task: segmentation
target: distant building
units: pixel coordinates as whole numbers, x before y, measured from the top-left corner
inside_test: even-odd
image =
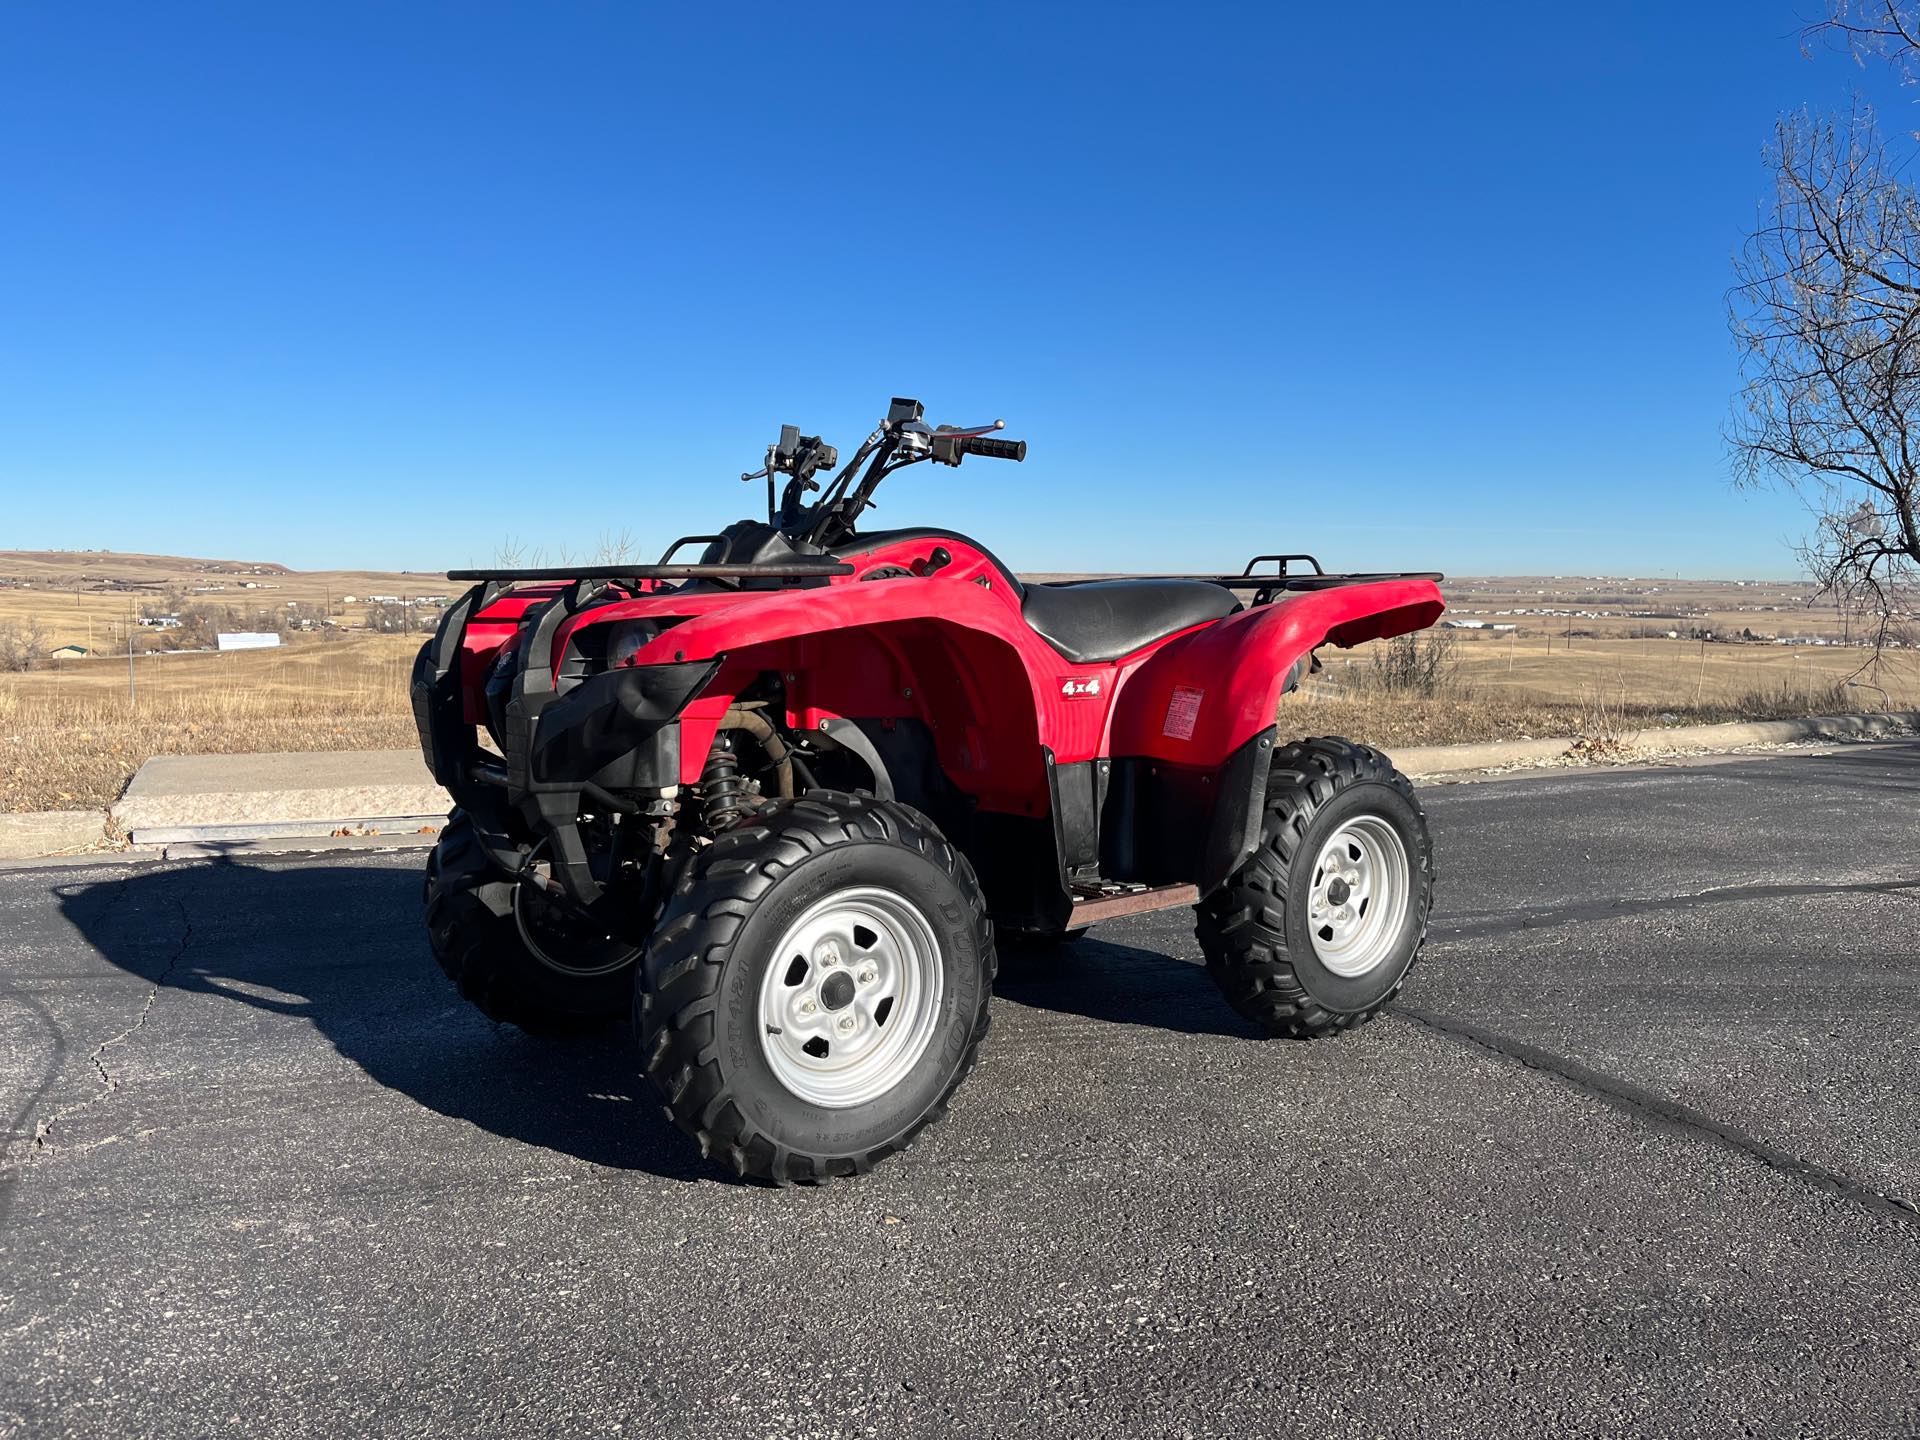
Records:
[[[66,644],[58,647],[49,652],[51,657],[56,660],[60,660],[85,657],[89,652],[85,647],[75,644]]]
[[[281,636],[272,632],[222,632],[217,634],[217,648],[222,651],[275,648],[281,646]]]
[[[168,629],[181,628],[182,622],[181,617],[175,614],[140,616],[137,623],[143,627],[153,629]]]

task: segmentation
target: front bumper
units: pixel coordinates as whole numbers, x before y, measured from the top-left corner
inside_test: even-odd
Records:
[[[605,879],[594,874],[577,823],[581,813],[635,808],[625,792],[668,789],[679,781],[679,715],[718,668],[718,660],[616,669],[580,678],[555,679],[554,642],[563,620],[591,603],[600,587],[575,586],[525,616],[511,658],[506,702],[497,713],[499,757],[481,749],[468,693],[474,682],[465,641],[467,628],[499,595],[492,583],[475,587],[448,609],[435,636],[422,647],[412,671],[410,698],[425,757],[434,777],[473,818],[481,843],[501,870],[517,877],[544,846],[560,884],[583,906],[600,899]]]

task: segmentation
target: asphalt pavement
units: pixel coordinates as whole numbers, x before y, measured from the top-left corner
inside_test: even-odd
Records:
[[[1428,788],[1441,871],[1434,934],[1396,1013],[1351,1036],[1311,1045],[1258,1039],[1214,994],[1182,911],[1110,924],[1078,947],[1010,956],[981,1063],[946,1119],[870,1178],[817,1190],[741,1186],[699,1160],[643,1094],[625,1041],[539,1042],[468,1011],[433,967],[419,929],[419,852],[33,868],[0,872],[0,1106],[12,1134],[0,1194],[0,1436],[1915,1435],[1920,1408],[1920,744],[1897,744]]]

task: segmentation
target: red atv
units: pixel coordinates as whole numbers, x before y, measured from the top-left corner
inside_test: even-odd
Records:
[[[412,701],[429,765],[458,803],[428,865],[425,914],[434,952],[461,992],[492,1018],[538,1029],[633,1013],[647,1074],[676,1125],[745,1176],[804,1183],[866,1171],[943,1112],[987,1032],[996,932],[1069,937],[1101,919],[1192,904],[1209,970],[1237,1011],[1274,1033],[1315,1037],[1363,1023],[1397,991],[1423,940],[1432,878],[1428,829],[1410,786],[1377,751],[1336,739],[1289,740],[1276,732],[1277,701],[1307,673],[1320,644],[1349,645],[1428,627],[1444,609],[1433,574],[1327,575],[1308,555],[1257,556],[1241,574],[1024,584],[977,541],[940,529],[855,530],[880,481],[914,462],[1025,458],[1025,443],[924,422],[919,402],[901,400],[831,480],[835,449],[788,426],[766,457],[767,517],[676,541],[657,564],[453,573],[478,583],[450,609],[413,670]]]

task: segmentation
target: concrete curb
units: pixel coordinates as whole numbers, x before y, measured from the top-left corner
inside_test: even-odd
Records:
[[[1920,732],[1920,710],[1652,729],[1602,737],[1579,737],[1394,748],[1388,752],[1398,769],[1414,777],[1515,768],[1589,759],[1620,760],[1642,755],[1699,750],[1720,750],[1821,739],[1856,740],[1896,737]]]
[[[207,842],[260,842],[337,837],[388,838],[418,836],[428,844],[447,822],[446,808],[430,814],[321,817],[300,820],[143,826],[128,833],[132,845],[172,847]]]
[[[194,860],[272,859],[299,856],[417,851],[433,847],[438,835],[388,833],[339,837],[293,837],[255,840],[188,842],[166,845],[124,846],[114,849],[32,857],[0,859],[0,873],[39,870],[139,867]]]
[[[143,765],[110,813],[117,830],[137,844],[328,836],[338,830],[409,829],[442,824],[452,801],[430,776],[418,749],[351,752],[290,752],[227,756],[158,756]]]
[[[104,814],[99,810],[25,812],[0,814],[0,859],[14,859],[80,851],[104,843],[108,837]]]
[[[139,844],[187,837],[181,831],[263,824],[302,825],[306,834],[326,834],[343,825],[374,825],[421,816],[445,817],[452,801],[439,787],[377,787],[373,786],[201,793],[196,795],[147,798],[131,796],[115,803],[109,812],[117,828]]]

